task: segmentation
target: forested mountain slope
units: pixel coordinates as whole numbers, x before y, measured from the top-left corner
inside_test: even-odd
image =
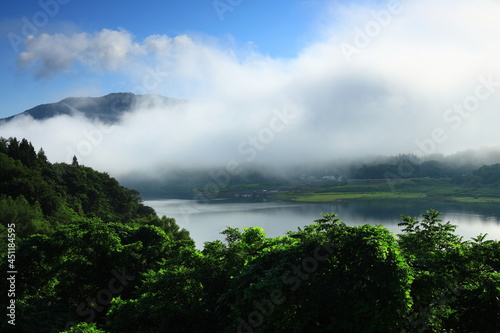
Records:
[[[0,262],[5,271],[13,271],[0,284],[8,297],[2,297],[2,307],[8,311],[0,325],[3,332],[144,332],[470,332],[498,332],[500,317],[500,241],[485,241],[482,235],[471,241],[464,241],[454,233],[456,226],[440,221],[438,212],[431,210],[422,215],[422,220],[407,216],[402,217],[403,234],[396,236],[382,226],[348,226],[333,214],[326,214],[314,223],[280,237],[268,238],[260,227],[250,227],[242,231],[229,227],[224,231],[225,241],[207,242],[202,250],[196,249],[187,231],[180,229],[173,219],[156,216],[152,209],[143,205],[137,193],[123,187],[108,175],[80,165],[50,164],[41,149],[37,154],[28,140],[0,140],[0,213],[3,239],[8,241],[8,251],[1,251]]]

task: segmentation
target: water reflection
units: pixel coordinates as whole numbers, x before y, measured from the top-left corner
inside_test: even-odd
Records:
[[[497,204],[440,202],[421,199],[391,199],[357,200],[331,203],[315,204],[296,204],[276,201],[264,202],[235,202],[220,200],[214,201],[208,204],[199,204],[189,200],[180,200],[170,199],[144,202],[155,209],[159,215],[174,217],[180,226],[189,230],[198,248],[202,248],[204,242],[224,238],[220,234],[227,226],[240,228],[256,226],[264,228],[267,235],[273,237],[284,235],[286,231],[295,230],[306,225],[319,218],[321,213],[335,212],[347,225],[382,224],[393,232],[399,233],[400,229],[397,225],[400,221],[401,214],[418,217],[427,210],[433,208],[443,213],[442,218],[445,222],[449,221],[458,226],[457,233],[469,239],[483,233],[488,233],[487,239],[500,239],[500,208]]]

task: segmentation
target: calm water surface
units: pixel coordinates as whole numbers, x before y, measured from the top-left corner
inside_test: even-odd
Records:
[[[400,214],[420,217],[427,210],[433,208],[442,212],[442,219],[458,226],[456,233],[469,239],[483,233],[488,233],[487,239],[500,239],[500,204],[482,203],[468,204],[409,199],[391,199],[357,200],[341,202],[317,204],[299,204],[276,201],[262,202],[234,202],[223,200],[215,200],[208,204],[202,204],[187,200],[168,199],[166,200],[145,201],[145,205],[152,206],[159,215],[164,215],[175,218],[178,224],[189,231],[198,248],[203,248],[204,241],[211,241],[225,238],[220,234],[227,226],[240,228],[258,226],[264,228],[268,237],[274,237],[284,235],[286,231],[295,230],[299,227],[310,224],[316,219],[320,218],[320,213],[335,212],[347,225],[381,224],[394,232],[399,233],[401,228],[396,225],[401,221]]]

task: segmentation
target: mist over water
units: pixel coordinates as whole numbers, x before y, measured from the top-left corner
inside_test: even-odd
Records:
[[[0,43],[2,107],[0,113],[0,228],[9,246],[2,257],[8,267],[8,320],[0,325],[24,332],[148,332],[170,330],[181,332],[328,331],[499,332],[500,268],[500,0],[314,0],[98,1],[40,0],[0,3]],[[401,237],[403,218],[412,234]],[[338,226],[332,213],[345,223]]]

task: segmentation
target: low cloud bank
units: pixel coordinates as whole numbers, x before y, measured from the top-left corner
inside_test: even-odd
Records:
[[[307,163],[311,164],[377,154],[414,153],[421,156],[437,153],[450,154],[460,150],[500,145],[498,126],[500,122],[500,72],[498,66],[500,51],[497,41],[500,34],[500,5],[494,1],[444,1],[437,3],[427,0],[360,7],[352,7],[335,4],[330,7],[332,25],[325,28],[310,40],[316,40],[293,59],[274,59],[252,50],[242,51],[224,47],[198,37],[154,35],[137,42],[131,33],[124,30],[104,30],[94,34],[42,35],[29,38],[19,59],[20,66],[33,72],[36,77],[47,78],[80,66],[91,71],[112,71],[121,73],[130,79],[132,93],[160,93],[169,97],[189,97],[189,103],[149,108],[139,106],[114,125],[106,125],[78,116],[60,116],[42,122],[23,117],[0,126],[0,136],[25,137],[46,151],[51,161],[64,161],[76,154],[82,163],[119,176],[134,172],[149,174],[169,168],[224,167],[231,163],[271,165],[278,167]]]

